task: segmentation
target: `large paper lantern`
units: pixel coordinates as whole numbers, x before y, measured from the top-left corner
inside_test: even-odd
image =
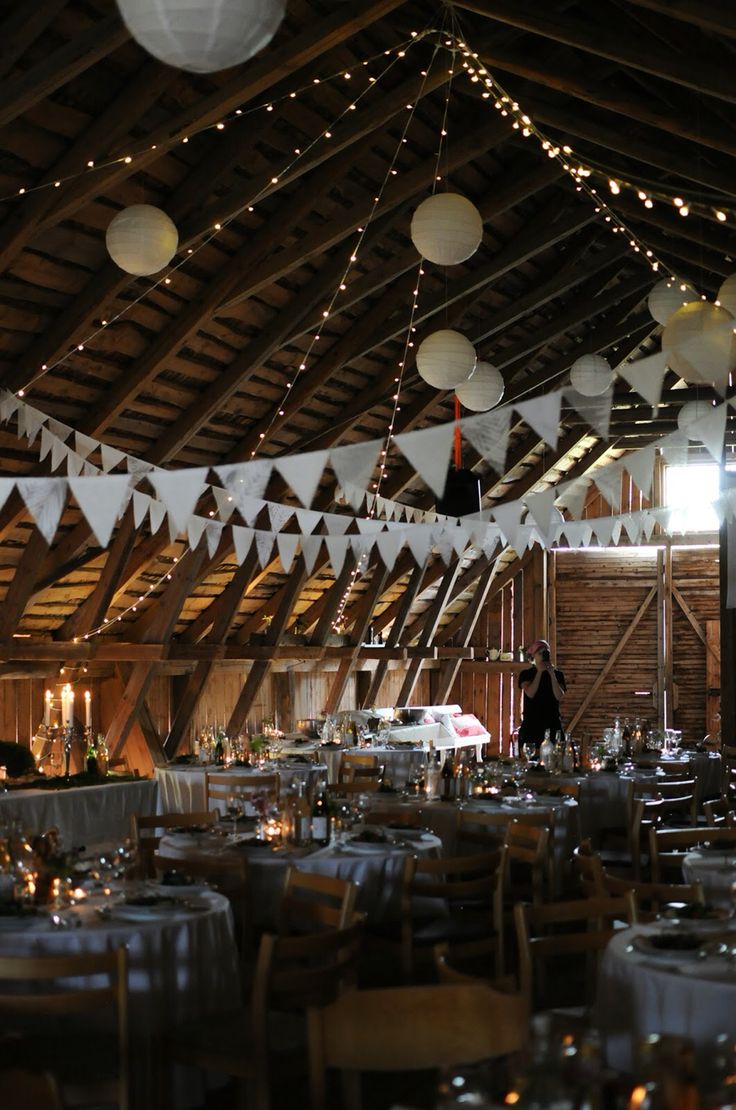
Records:
[[[284,17],[286,0],[117,0],[121,16],[132,36],[145,50],[166,64],[196,73],[211,73],[237,65],[249,59],[270,42]]]
[[[727,389],[729,372],[736,366],[736,337],[733,332],[736,322],[731,314],[724,309],[704,301],[698,300],[679,308],[670,319],[662,334],[662,348],[667,357],[667,365],[686,381],[691,383],[713,384],[722,394]]]
[[[586,354],[577,359],[573,364],[570,373],[570,382],[574,389],[583,396],[590,397],[602,395],[611,385],[613,378],[613,372],[610,365],[606,359],[599,355],[593,354]]]
[[[468,380],[475,370],[477,359],[475,348],[465,336],[455,330],[439,330],[427,337],[418,347],[416,359],[418,372],[427,383],[438,389],[449,390]]]
[[[736,273],[725,279],[718,292],[717,300],[723,308],[736,317]]]
[[[160,209],[150,205],[134,205],[120,211],[109,224],[106,234],[106,246],[113,261],[126,272],[138,276],[145,276],[157,273],[168,264],[178,249],[178,232],[176,226],[167,214]]]
[[[678,428],[688,434],[690,439],[697,438],[690,435],[690,430],[695,423],[712,411],[713,406],[710,401],[697,399],[686,403],[680,409],[677,416]]]
[[[666,325],[677,310],[684,305],[697,299],[697,295],[691,288],[682,288],[683,283],[675,278],[668,278],[657,283],[651,291],[648,297],[648,305],[650,313],[654,320],[661,324]]]
[[[497,368],[486,362],[478,361],[471,377],[456,388],[456,395],[464,407],[475,412],[487,411],[499,403],[503,397],[505,385],[502,375]]]
[[[423,201],[415,211],[411,225],[411,238],[421,256],[432,262],[445,266],[459,264],[473,255],[481,243],[483,232],[483,221],[480,213],[474,204],[464,196],[454,193],[444,193],[432,196]]]

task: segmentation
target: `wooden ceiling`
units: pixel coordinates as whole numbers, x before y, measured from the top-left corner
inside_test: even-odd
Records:
[[[415,320],[417,340],[438,326],[457,326],[505,374],[507,401],[563,385],[571,363],[582,351],[601,351],[616,365],[648,345],[654,326],[644,303],[655,276],[533,141],[524,140],[469,80],[443,43],[446,32],[457,31],[550,136],[602,171],[719,206],[733,205],[736,158],[736,14],[723,0],[549,0],[460,0],[455,7],[427,0],[289,0],[287,17],[271,47],[242,68],[197,77],[159,64],[130,39],[109,0],[36,0],[31,12],[5,1],[0,44],[0,207],[0,384],[72,427],[160,466],[208,465],[381,437],[388,429],[417,276],[417,257],[408,233],[412,209],[430,193],[438,162],[444,183],[474,199],[486,219],[483,246],[468,263],[445,270],[427,265]],[[316,643],[327,636],[353,567],[336,584],[327,562],[284,578],[277,561],[262,572],[253,555],[239,568],[225,539],[214,559],[135,528],[127,514],[108,552],[100,552],[72,501],[50,550],[16,499],[0,511],[0,642],[19,632],[67,642],[119,614],[169,569],[173,574],[99,640],[244,643],[275,613],[269,636],[277,637],[300,612]],[[657,413],[619,381],[609,444],[566,409],[559,449],[552,453],[522,422],[514,426],[503,481],[472,453],[465,459],[481,476],[486,506],[558,480],[674,428],[679,404],[694,395],[672,380]],[[458,634],[476,583],[499,580],[505,569],[471,550],[442,598],[445,564],[435,561],[421,577],[407,556],[386,576],[378,563],[356,583],[345,610],[345,627],[355,635],[371,610],[386,631],[401,612],[416,636],[437,595],[441,624]],[[613,198],[617,210],[672,269],[712,295],[736,259],[736,222],[693,214],[685,220],[666,203],[647,209],[630,193]],[[168,284],[128,277],[106,256],[104,231],[117,210],[141,201],[162,207],[179,226],[181,264]],[[401,386],[396,432],[452,418],[452,397],[425,386],[408,359]],[[429,508],[434,499],[398,453],[389,452],[382,494]],[[48,473],[11,427],[0,430],[5,474]],[[337,291],[362,227],[367,229],[343,292]],[[399,44],[430,27],[438,30],[396,56]],[[319,505],[333,509],[334,484],[324,478]],[[284,405],[284,394],[311,344],[309,359]],[[268,497],[292,498],[274,477]],[[336,290],[335,311],[322,317]]]

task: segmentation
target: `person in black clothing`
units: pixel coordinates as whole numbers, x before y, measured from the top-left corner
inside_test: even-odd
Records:
[[[553,742],[557,731],[562,728],[560,716],[560,703],[566,691],[565,677],[562,671],[554,667],[551,662],[549,645],[545,640],[537,639],[527,649],[528,657],[534,665],[520,672],[518,678],[518,685],[523,694],[523,718],[519,733],[520,744],[533,744],[537,750],[544,738],[545,730],[549,729]]]

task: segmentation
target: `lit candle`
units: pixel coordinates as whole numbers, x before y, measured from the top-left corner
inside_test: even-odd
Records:
[[[74,716],[74,704],[75,694],[73,689],[69,686],[67,697],[67,725],[70,726],[73,724]]]
[[[63,685],[61,693],[61,724],[62,728],[66,726],[67,722],[67,707],[68,693],[67,686]]]
[[[44,725],[48,728],[51,724],[52,694],[51,690],[47,689],[45,692],[44,701]]]
[[[85,725],[87,729],[91,728],[91,692],[87,689],[84,693],[85,709]]]

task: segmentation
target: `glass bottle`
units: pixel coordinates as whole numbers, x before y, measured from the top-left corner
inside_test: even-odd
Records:
[[[225,759],[223,736],[222,732],[218,730],[214,750],[214,760],[215,764],[220,766],[224,765]]]
[[[547,1014],[536,1014],[532,1020],[532,1032],[531,1036],[532,1056],[526,1083],[517,1102],[518,1110],[574,1110],[576,1103],[574,1095],[565,1081],[562,1065],[562,1056],[557,1038],[553,1037],[551,1017]]]
[[[305,792],[305,781],[297,781],[297,793],[292,802],[292,838],[294,843],[300,846],[310,845],[313,836],[312,825],[312,813]]]
[[[86,768],[88,773],[94,775],[98,775],[99,771],[95,741],[93,736],[90,732],[86,755]]]
[[[97,737],[96,752],[97,750],[97,763],[98,773],[103,776],[107,776],[109,761],[109,753],[104,735],[100,733]]]
[[[451,754],[448,750],[441,772],[442,784],[442,790],[441,797],[443,801],[449,801],[453,798],[454,777]]]
[[[548,771],[553,770],[553,758],[554,748],[551,739],[551,729],[546,729],[544,733],[544,738],[540,747],[539,758],[540,764]]]
[[[330,819],[326,794],[323,783],[315,793],[312,809],[311,834],[313,841],[322,845],[328,845],[330,838]]]

